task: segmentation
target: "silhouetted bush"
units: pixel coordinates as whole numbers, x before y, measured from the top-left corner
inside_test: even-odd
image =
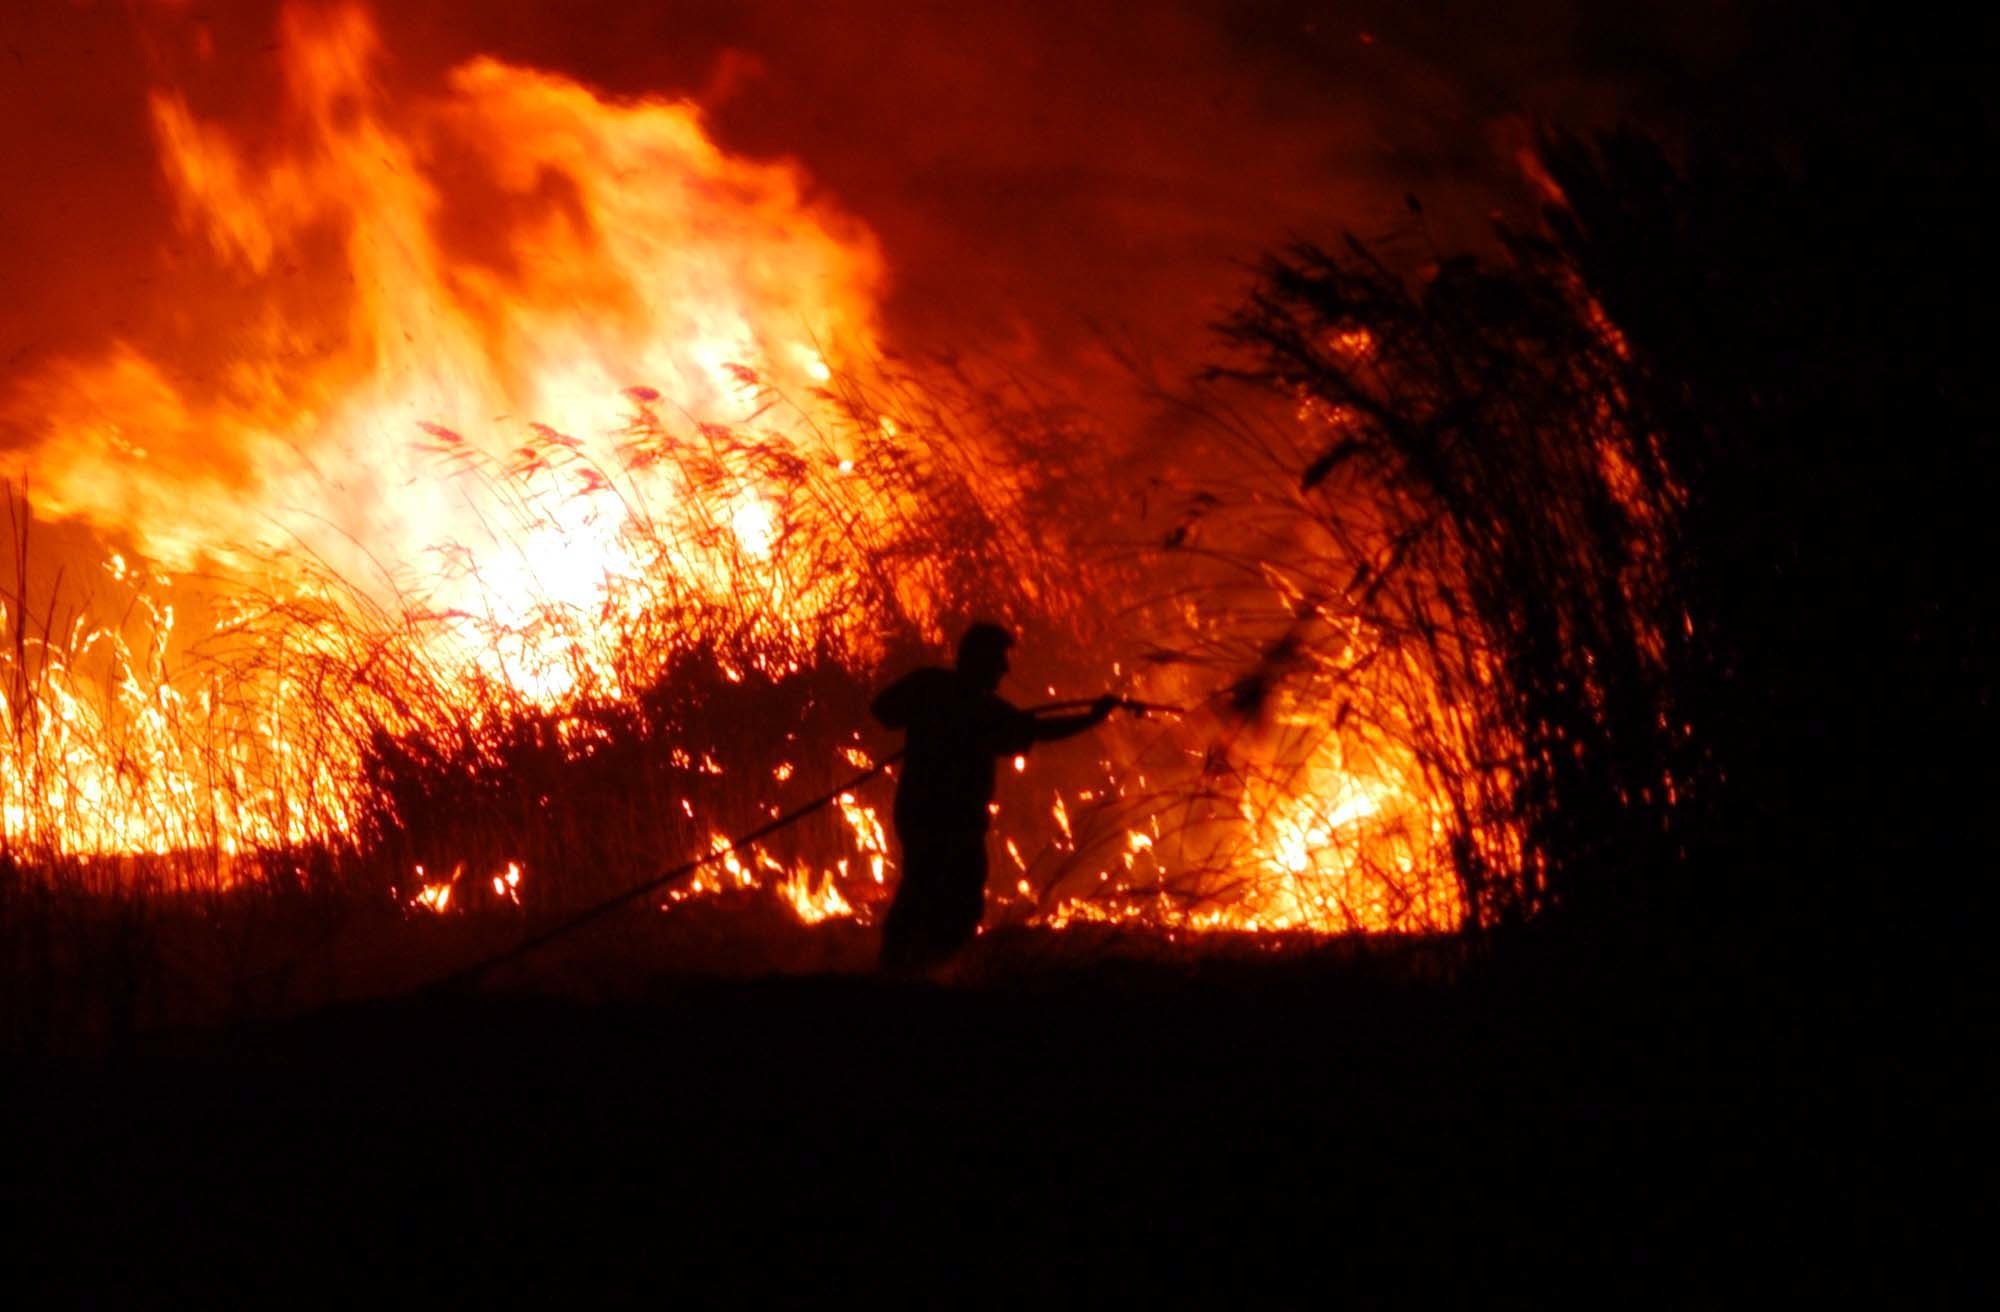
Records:
[[[1555,907],[1598,932],[1617,926],[1660,943],[1744,930],[1756,952],[1841,944],[1895,916],[1933,918],[1959,905],[1958,873],[1993,854],[1980,798],[1992,736],[1993,587],[1980,576],[1995,558],[1992,407],[1967,276],[1984,250],[1969,204],[1992,158],[1976,120],[1950,133],[1929,119],[1900,149],[1864,156],[1821,142],[1790,151],[1697,143],[1681,159],[1633,130],[1593,142],[1551,136],[1541,154],[1561,197],[1538,236],[1503,231],[1497,257],[1452,259],[1409,277],[1354,241],[1338,252],[1302,245],[1268,261],[1248,302],[1222,329],[1238,355],[1221,373],[1285,394],[1320,438],[1297,469],[1308,509],[1327,523],[1391,515],[1379,536],[1395,548],[1372,572],[1322,580],[1333,605],[1367,609],[1395,570],[1433,575],[1418,623],[1454,623],[1486,661],[1479,740],[1501,751],[1455,784],[1470,795],[1501,784],[1524,839],[1518,870],[1488,873],[1475,908],[1487,926]]]

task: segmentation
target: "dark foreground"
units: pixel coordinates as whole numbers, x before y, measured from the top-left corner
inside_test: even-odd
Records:
[[[115,1059],[16,1060],[9,1107],[12,1289],[114,1302],[204,1302],[210,1294],[303,1301],[357,1289],[458,1303],[610,1292],[648,1300],[696,1290],[828,1302],[883,1282],[935,1303],[985,1302],[1022,1287],[1060,1295],[1195,1298],[1273,1291],[1313,1304],[1369,1294],[1540,1298],[1558,1287],[1680,1301],[1742,1301],[1765,1291],[1902,1292],[1955,1286],[1971,1274],[1925,1204],[1959,1187],[1987,1206],[1977,1155],[1956,1150],[1951,1098],[1900,1067],[1899,1040],[1858,1008],[1852,1039],[1895,1068],[1863,1076],[1827,1028],[1793,1026],[1776,1006],[1742,1022],[1743,998],[1685,998],[1646,1008],[1476,976],[1448,985],[1386,970],[1303,962],[1074,965],[948,989],[843,975],[658,981],[627,1001],[587,1004],[514,995],[403,1000],[335,1009],[291,1022],[150,1041]]]

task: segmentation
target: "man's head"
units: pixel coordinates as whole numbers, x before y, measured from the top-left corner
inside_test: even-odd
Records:
[[[967,628],[958,645],[956,663],[958,671],[983,689],[991,691],[996,689],[1009,668],[1007,652],[1014,644],[1014,637],[1002,626],[989,622],[978,622]]]

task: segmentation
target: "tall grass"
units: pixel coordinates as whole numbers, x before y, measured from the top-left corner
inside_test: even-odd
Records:
[[[932,656],[966,616],[993,616],[1024,630],[1024,649],[1078,653],[1040,666],[1044,676],[1187,703],[1188,715],[1113,726],[1098,749],[1064,748],[1003,791],[995,917],[1190,930],[1435,932],[1531,912],[1536,896],[1509,764],[1516,726],[1490,708],[1501,679],[1451,539],[1409,531],[1421,498],[1385,464],[1341,458],[1302,482],[1330,420],[1256,421],[1212,398],[1174,523],[1118,555],[1070,547],[1114,537],[1130,488],[1105,476],[1107,449],[1079,416],[1017,384],[996,389],[941,367],[891,364],[795,400],[742,373],[758,404],[741,424],[708,424],[637,388],[623,430],[596,442],[533,425],[502,453],[435,425],[412,437],[480,510],[480,539],[437,542],[430,562],[335,567],[367,554],[299,541],[194,590],[117,560],[87,601],[73,584],[30,578],[27,498],[18,494],[12,634],[6,869],[20,890],[100,898],[157,921],[165,906],[201,905],[217,924],[262,925],[224,975],[271,982],[346,923],[426,959],[470,934],[492,943],[598,899],[822,791],[865,759],[866,697],[884,670]],[[883,897],[880,796],[828,811],[702,877],[702,887],[765,890],[782,877],[834,885],[863,915]],[[612,563],[580,593],[561,551],[582,539]],[[66,769],[96,780],[87,790],[49,782]]]
[[[1263,518],[1276,548],[1224,563],[1295,607],[1271,614],[1268,669],[1337,669],[1355,625],[1388,637],[1380,649],[1414,662],[1427,713],[1398,727],[1431,771],[1473,923],[1506,926],[1558,909],[1601,959],[1827,980],[1853,972],[1853,950],[1897,918],[1935,934],[1929,887],[1993,844],[1969,757],[1991,736],[1993,613],[1979,563],[1992,559],[1991,393],[1955,271],[1976,264],[1985,239],[1941,179],[1983,177],[1993,157],[1978,133],[1894,112],[1876,124],[1894,152],[1828,135],[1788,156],[1725,136],[1695,143],[1680,161],[1639,133],[1543,143],[1546,174],[1561,195],[1541,236],[1501,233],[1500,254],[1401,273],[1364,246],[1297,247],[1267,261],[1246,304],[1223,328],[1236,353],[1215,378],[1295,407],[1309,440],[1293,447],[1263,431],[1243,436],[1293,488],[1212,488],[1201,515]],[[1318,699],[1329,725],[1347,712],[1338,695]],[[1480,844],[1489,820],[1519,847]]]
[[[1077,565],[1042,546],[1051,532],[1035,489],[1072,471],[1086,455],[1019,397],[996,401],[965,379],[934,370],[922,384],[886,365],[869,383],[847,377],[802,405],[762,388],[757,422],[720,426],[677,415],[656,393],[633,392],[630,422],[607,449],[537,427],[503,460],[442,429],[418,436],[485,507],[491,541],[438,544],[436,569],[344,576],[302,542],[219,579],[163,580],[122,556],[43,567],[28,495],[11,490],[13,580],[0,678],[8,693],[0,752],[0,853],[16,927],[33,938],[123,907],[142,923],[165,898],[247,924],[288,898],[434,920],[428,908],[549,917],[628,885],[854,773],[869,689],[883,663],[934,650],[967,614],[1060,628],[1082,614]],[[862,810],[840,807],[774,838],[708,884],[772,885],[779,874],[841,880],[862,907],[883,895],[880,827]],[[485,596],[477,574],[499,560],[535,579],[586,500],[615,509],[621,571],[599,579],[586,605],[556,589],[484,611],[441,599]],[[10,939],[25,959],[54,951]],[[186,611],[214,621],[191,636]]]
[[[1297,445],[1264,444],[1261,454],[1295,481],[1290,495],[1258,498],[1250,507],[1304,549],[1283,555],[1297,616],[1265,656],[1266,666],[1332,674],[1352,650],[1401,667],[1384,685],[1391,703],[1355,706],[1341,681],[1328,681],[1320,713],[1334,722],[1359,712],[1411,749],[1440,808],[1436,817],[1473,927],[1519,924],[1558,904],[1621,902],[1668,879],[1678,808],[1710,780],[1677,712],[1667,661],[1682,616],[1662,552],[1683,495],[1647,427],[1629,406],[1623,343],[1583,289],[1544,245],[1515,239],[1499,264],[1449,261],[1426,278],[1405,278],[1357,243],[1337,253],[1302,245],[1268,262],[1246,306],[1223,327],[1238,356],[1216,378],[1279,393],[1298,408]]]

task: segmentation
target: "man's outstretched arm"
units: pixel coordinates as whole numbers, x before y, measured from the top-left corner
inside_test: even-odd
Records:
[[[1076,736],[1104,722],[1120,702],[1117,697],[1108,694],[1099,698],[1087,711],[1060,716],[1032,717],[1034,742],[1058,742]]]

